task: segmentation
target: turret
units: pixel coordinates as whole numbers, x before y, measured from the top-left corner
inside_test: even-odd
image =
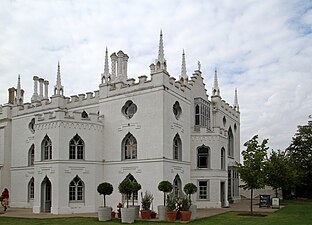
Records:
[[[234,104],[233,106],[236,111],[239,111],[238,97],[237,94],[237,88],[235,88]]]
[[[220,94],[220,90],[218,84],[217,69],[215,69],[214,82],[212,90],[212,97],[216,97],[215,96],[221,97]]]

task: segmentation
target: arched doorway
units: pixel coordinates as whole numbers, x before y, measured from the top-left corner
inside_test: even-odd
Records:
[[[42,182],[41,185],[41,212],[48,213],[52,212],[51,211],[52,199],[52,186],[50,181],[48,177],[46,176]]]
[[[176,197],[180,197],[182,192],[182,183],[180,178],[178,174],[177,174],[174,179],[173,184],[173,190],[174,194]]]

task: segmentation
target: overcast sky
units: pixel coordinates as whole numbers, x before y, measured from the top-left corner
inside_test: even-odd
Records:
[[[25,91],[25,102],[29,102],[33,91],[33,82],[32,77],[36,75],[50,81],[49,92],[51,96],[56,80],[57,61],[61,63],[61,74],[66,96],[98,90],[104,62],[105,48],[108,47],[109,54],[122,50],[129,55],[128,77],[137,77],[144,74],[149,76],[149,65],[157,58],[160,28],[163,30],[165,56],[171,76],[178,77],[180,73],[182,49],[185,49],[188,76],[197,68],[197,61],[201,62],[204,79],[210,97],[213,80],[214,68],[217,67],[222,99],[232,105],[234,100],[234,91],[237,87],[241,114],[241,143],[247,142],[254,134],[259,134],[260,139],[269,138],[269,147],[275,149],[285,149],[289,144],[298,124],[306,124],[312,111],[312,1],[252,0],[226,1],[220,0],[208,1],[192,0],[186,1],[166,0],[138,1],[134,0],[104,1],[50,0],[30,0],[24,1],[10,0],[0,0],[0,104],[6,104],[8,97],[7,88],[16,87],[18,74],[20,74],[22,87]]]

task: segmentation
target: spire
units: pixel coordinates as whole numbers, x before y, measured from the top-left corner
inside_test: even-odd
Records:
[[[23,104],[23,96],[21,87],[20,74],[18,76],[17,88],[16,91],[15,104],[19,105],[22,104]]]
[[[212,90],[212,96],[220,96],[220,90],[218,84],[217,71],[216,67],[215,69],[214,84]]]
[[[186,68],[185,53],[183,48],[182,58],[182,62],[181,71],[180,79],[184,79],[182,80],[187,81],[188,78]]]
[[[108,75],[109,73],[108,57],[108,51],[106,46],[105,57],[104,71],[104,75]]]
[[[59,95],[63,96],[64,92],[64,88],[61,84],[61,79],[60,68],[60,64],[58,60],[57,72],[57,76],[56,85],[54,87],[54,95]]]
[[[159,46],[158,55],[158,59],[154,60],[156,61],[155,65],[156,63],[156,70],[165,70],[165,72],[167,68],[166,61],[164,57],[164,51],[163,38],[162,31],[161,29],[160,34]]]
[[[162,30],[160,30],[160,36],[159,45],[158,58],[158,62],[159,60],[162,64],[164,61],[164,52],[163,39]]]
[[[238,97],[237,94],[237,88],[235,88],[234,104],[234,109],[238,111],[239,111]]]

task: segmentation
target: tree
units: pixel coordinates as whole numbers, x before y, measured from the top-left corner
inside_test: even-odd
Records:
[[[236,169],[239,174],[241,179],[244,183],[244,184],[240,186],[244,189],[247,189],[251,191],[251,203],[250,212],[252,216],[253,214],[252,202],[253,192],[254,189],[259,189],[264,188],[265,184],[265,175],[264,170],[265,160],[268,148],[266,145],[268,143],[268,139],[264,139],[260,145],[258,142],[258,135],[256,135],[250,140],[243,145],[247,147],[246,150],[242,151],[243,160],[243,164],[237,163]]]
[[[137,182],[136,181],[132,181],[133,190],[132,191],[132,197],[133,195],[132,201],[132,205],[134,205],[134,197],[135,193],[136,193],[141,189],[141,185]]]
[[[291,144],[286,150],[287,153],[296,166],[296,169],[298,173],[298,185],[304,192],[302,197],[312,197],[312,140],[312,121],[309,121],[307,125],[299,126],[297,131],[292,140]]]
[[[108,195],[112,194],[113,190],[113,186],[110,183],[104,182],[100,184],[99,184],[97,188],[97,190],[99,194],[104,196],[104,207],[106,207],[106,195]]]
[[[278,189],[281,188],[284,190],[289,190],[293,187],[296,182],[296,171],[291,160],[290,159],[285,153],[285,152],[279,150],[277,151],[273,151],[268,159],[265,164],[266,183],[267,185],[272,187],[275,192],[276,197],[278,197],[277,194]]]
[[[173,188],[172,184],[168,181],[161,181],[158,186],[158,190],[163,192],[164,194],[164,204],[165,206],[166,198],[166,194],[167,192],[171,192]]]
[[[189,202],[191,205],[191,195],[195,193],[196,191],[197,193],[197,189],[196,185],[195,185],[192,183],[187,183],[184,187],[184,191],[188,197],[189,198]]]
[[[133,191],[133,183],[128,179],[126,179],[124,180],[120,183],[118,187],[119,191],[121,194],[125,194],[126,195],[127,205],[127,209],[129,205],[128,202],[128,201]]]

